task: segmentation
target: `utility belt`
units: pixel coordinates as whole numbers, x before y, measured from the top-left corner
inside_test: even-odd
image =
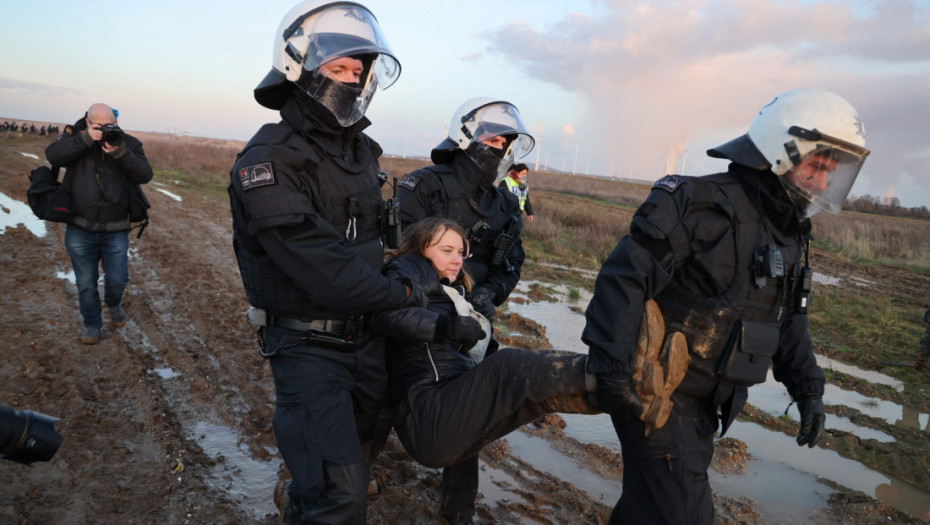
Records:
[[[364,315],[342,318],[330,319],[304,320],[271,314],[260,308],[250,307],[247,314],[250,323],[256,326],[261,326],[267,328],[280,327],[296,331],[305,332],[314,337],[332,339],[334,338],[342,342],[352,342],[360,338],[366,337],[370,334],[371,322],[370,316]]]

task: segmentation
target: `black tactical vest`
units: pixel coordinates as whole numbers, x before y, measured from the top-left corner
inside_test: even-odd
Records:
[[[296,178],[300,194],[312,203],[312,208],[306,211],[319,214],[344,236],[344,246],[376,268],[380,268],[383,260],[383,247],[381,241],[380,215],[382,202],[377,164],[365,137],[361,137],[356,150],[358,158],[365,167],[360,173],[352,172],[340,164],[341,159],[335,159],[285,125],[265,125],[249,143],[240,155],[241,160],[251,148],[275,146],[286,148],[287,155],[275,155],[274,162],[280,172]],[[229,188],[234,220],[234,247],[247,297],[251,305],[264,309],[276,315],[306,319],[321,319],[339,317],[324,304],[313,304],[284,274],[264,251],[251,230],[256,227],[242,203],[241,189],[233,183]],[[265,204],[269,206],[281,205],[294,197],[283,191]],[[234,178],[242,162],[238,162],[230,175]],[[295,224],[267,224],[264,226],[290,226]],[[313,272],[314,268],[307,268],[306,272]]]
[[[694,179],[693,208],[716,207],[729,217],[731,234],[723,237],[730,244],[699,253],[700,263],[704,268],[731,269],[731,282],[723,294],[711,297],[699,291],[702,287],[695,274],[686,272],[688,265],[681,267],[670,284],[655,298],[664,316],[667,331],[680,331],[686,335],[692,359],[691,369],[717,382],[737,387],[743,387],[763,382],[779,343],[781,321],[798,307],[798,292],[804,266],[804,242],[799,234],[783,235],[767,224],[759,205],[747,193],[743,186],[728,173]]]
[[[515,214],[520,221],[519,208],[510,205],[505,197],[505,190],[494,187],[485,202],[476,202],[475,195],[471,195],[462,184],[452,165],[443,164],[426,167],[422,169],[433,174],[433,179],[442,187],[442,216],[456,221],[468,232],[471,257],[465,260],[465,268],[477,283],[484,282],[490,271],[490,264],[495,251],[495,242],[500,234],[506,230],[511,219]]]

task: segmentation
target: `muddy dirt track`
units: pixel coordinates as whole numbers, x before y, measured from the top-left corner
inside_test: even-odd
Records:
[[[81,325],[75,288],[63,242],[63,225],[50,224],[42,237],[22,226],[5,229],[0,239],[0,404],[61,417],[56,426],[65,439],[54,460],[28,467],[7,461],[0,462],[0,524],[272,524],[279,520],[271,497],[280,462],[271,430],[274,394],[269,368],[255,351],[255,338],[244,317],[246,304],[230,243],[230,223],[227,202],[220,196],[187,192],[159,180],[145,189],[153,205],[152,224],[141,239],[131,238],[130,279],[124,302],[130,322],[116,331],[106,322],[100,343],[91,347],[78,343]],[[619,492],[597,495],[584,491],[512,453],[502,440],[484,450],[482,469],[497,482],[482,481],[478,518],[488,523],[604,523]],[[368,499],[370,523],[435,523],[440,471],[415,465],[393,438],[373,468],[381,493]],[[617,454],[564,437],[556,415],[525,428],[604,480],[606,488],[617,486],[623,469]],[[815,518],[821,524],[918,522],[866,496],[838,490],[834,503]],[[19,153],[43,154],[44,142],[0,138],[0,193],[24,201],[27,170],[38,162]],[[768,523],[751,502],[715,495],[718,524]],[[718,469],[728,469],[747,459],[738,441],[724,440],[718,446]]]

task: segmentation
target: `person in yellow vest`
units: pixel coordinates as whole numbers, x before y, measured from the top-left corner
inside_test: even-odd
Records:
[[[528,221],[534,221],[534,215],[533,208],[528,198],[528,186],[526,182],[528,171],[526,164],[520,163],[511,166],[508,171],[508,175],[501,180],[498,185],[500,188],[507,189],[517,196],[520,203],[521,211],[526,212]]]

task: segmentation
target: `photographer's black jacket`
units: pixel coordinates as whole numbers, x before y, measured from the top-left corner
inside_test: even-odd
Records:
[[[824,375],[814,358],[806,314],[797,311],[798,284],[804,261],[804,245],[809,237],[810,221],[799,223],[795,209],[774,174],[731,164],[728,172],[704,177],[669,176],[659,180],[632,220],[630,234],[623,238],[602,266],[586,314],[587,323],[581,339],[590,347],[590,373],[630,375],[644,301],[654,297],[666,320],[666,331],[683,331],[688,341],[692,362],[684,381],[675,394],[703,396],[719,395],[721,383],[730,390],[716,402],[723,403],[724,432],[743,404],[748,386],[763,381],[771,360],[775,379],[785,384],[794,399],[823,392]],[[784,278],[760,278],[754,267],[754,257],[771,245],[783,255]]]
[[[488,228],[477,243],[470,235],[471,257],[465,260],[465,268],[475,282],[475,288],[485,288],[495,305],[502,304],[518,283],[525,258],[525,254],[520,237],[522,230],[522,214],[517,197],[507,190],[494,187],[493,180],[460,150],[455,150],[452,164],[442,164],[426,167],[407,174],[397,186],[403,227],[427,217],[436,216],[448,218],[457,222],[468,232],[479,222],[487,223]],[[495,251],[494,242],[505,229],[514,216],[517,222],[516,235],[507,255],[508,263],[491,267],[491,262]]]
[[[127,230],[131,227],[128,219],[129,209],[128,181],[144,185],[153,178],[153,171],[145,156],[142,144],[138,139],[124,132],[122,142],[113,153],[107,155],[85,130],[86,126],[82,118],[73,126],[67,126],[58,139],[47,147],[45,153],[48,160],[52,165],[65,167],[65,180],[70,179],[71,195],[79,226],[94,231],[114,231]]]
[[[282,122],[264,125],[246,146],[232,169],[229,190],[234,232],[233,243],[245,290],[250,303],[276,315],[310,320],[348,317],[387,308],[396,308],[405,302],[407,293],[403,284],[384,277],[380,271],[383,257],[380,220],[381,199],[378,159],[381,148],[361,132],[370,122],[365,118],[349,128],[340,127],[331,116],[328,120],[317,116],[330,114],[316,102],[298,91],[281,108]]]

